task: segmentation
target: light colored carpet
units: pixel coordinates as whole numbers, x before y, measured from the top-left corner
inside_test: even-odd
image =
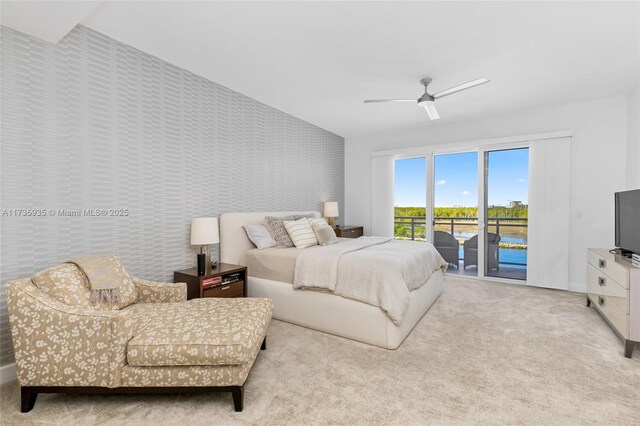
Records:
[[[640,347],[629,360],[623,357],[621,342],[592,308],[586,308],[584,295],[463,279],[448,276],[446,291],[397,351],[388,351],[277,321],[273,322],[269,331],[268,350],[260,353],[246,385],[244,413],[234,413],[230,394],[93,396],[40,395],[33,412],[20,415],[18,386],[14,383],[3,386],[0,405],[2,424],[56,424],[73,425],[246,424],[296,425],[307,424],[596,424],[640,424]]]

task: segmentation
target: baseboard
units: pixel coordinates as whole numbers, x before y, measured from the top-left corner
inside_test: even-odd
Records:
[[[569,282],[569,285],[568,290],[572,292],[582,293],[586,293],[586,283],[582,282],[574,283],[576,282]]]
[[[6,365],[0,367],[0,384],[4,384],[13,381],[17,379],[17,376],[15,363],[10,364]]]

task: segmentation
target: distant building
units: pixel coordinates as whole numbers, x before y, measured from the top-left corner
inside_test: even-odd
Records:
[[[522,206],[522,202],[520,201],[509,201],[508,208],[513,208]]]

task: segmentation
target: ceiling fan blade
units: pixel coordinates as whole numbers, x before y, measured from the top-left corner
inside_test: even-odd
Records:
[[[454,87],[436,93],[432,95],[435,99],[444,97],[464,90],[472,88],[476,86],[490,82],[490,80],[486,78],[480,78]]]
[[[376,99],[372,100],[364,100],[364,103],[373,103],[392,102],[417,102],[417,100],[415,99]]]
[[[437,110],[433,101],[426,101],[424,107],[431,120],[435,120],[440,118],[439,114]]]

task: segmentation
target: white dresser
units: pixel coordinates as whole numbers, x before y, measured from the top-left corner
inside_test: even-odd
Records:
[[[624,357],[631,358],[635,343],[640,343],[640,267],[634,266],[630,259],[617,255],[611,254],[608,249],[593,249],[588,249],[587,258],[588,262],[587,269],[587,306],[595,305],[595,307],[624,341]]]

